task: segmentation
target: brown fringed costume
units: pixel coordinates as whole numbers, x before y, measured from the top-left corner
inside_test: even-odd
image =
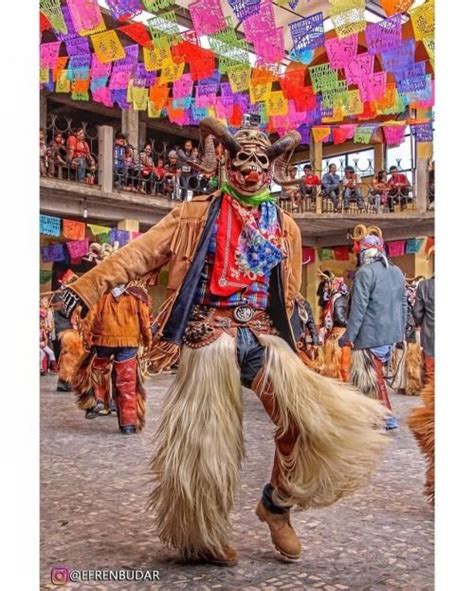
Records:
[[[292,504],[302,508],[327,506],[360,487],[374,470],[376,457],[385,448],[385,437],[377,426],[384,422],[385,408],[347,386],[317,375],[299,359],[290,320],[296,296],[300,292],[302,258],[301,235],[295,221],[276,206],[268,188],[273,178],[284,186],[287,163],[300,138],[295,131],[273,143],[256,127],[244,127],[233,136],[219,121],[205,117],[200,126],[205,139],[206,153],[202,166],[209,171],[215,170],[216,161],[212,135],[226,147],[226,182],[217,193],[180,204],[148,232],[109,257],[104,263],[77,280],[64,299],[68,311],[81,302],[90,309],[109,290],[168,264],[169,276],[167,296],[157,320],[158,330],[148,359],[156,370],[168,366],[181,350],[179,369],[164,402],[156,436],[156,450],[151,463],[155,485],[150,500],[160,539],[189,559],[201,559],[229,567],[237,562],[237,554],[230,544],[230,515],[238,485],[243,449],[241,385],[252,388],[275,426],[275,454],[272,474],[257,508],[257,516],[268,524],[274,546],[285,558],[298,559],[302,549],[289,517]]]

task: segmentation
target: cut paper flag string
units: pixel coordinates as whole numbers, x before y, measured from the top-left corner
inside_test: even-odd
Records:
[[[401,16],[397,14],[378,23],[368,23],[365,32],[365,36],[367,44],[367,48],[369,53],[374,55],[397,47],[401,44],[402,37],[401,20]]]
[[[424,239],[422,238],[412,238],[414,239],[408,239],[406,242],[405,254],[417,254],[420,250],[422,246]]]
[[[96,0],[67,0],[67,4],[69,8],[75,30],[82,36],[101,32],[105,30],[106,28],[99,6]]]
[[[222,30],[226,28],[227,24],[220,4],[220,0],[200,0],[189,5],[188,8],[193,23],[193,27],[197,35],[200,36],[211,34]]]
[[[56,244],[40,248],[41,258],[42,262],[58,262],[63,260],[66,258],[63,244]]]
[[[402,141],[405,134],[406,126],[397,124],[395,125],[383,125],[383,131],[385,142],[388,146],[396,146],[400,145],[401,141]]]
[[[325,47],[331,68],[336,69],[340,69],[346,66],[353,61],[357,53],[358,35],[354,34],[340,39],[336,37],[326,40]]]
[[[152,47],[151,39],[146,26],[142,23],[132,23],[119,27],[118,26],[118,30],[127,35],[131,39],[140,45],[144,47]]]
[[[61,222],[60,218],[44,215],[40,215],[40,234],[56,237],[60,236],[60,227],[61,229],[60,222]]]
[[[261,0],[227,0],[232,10],[239,21],[242,21],[249,17],[254,15],[259,12]]]
[[[381,0],[381,3],[386,13],[389,17],[397,14],[407,12],[414,2],[414,0]]]
[[[40,10],[47,18],[54,30],[59,33],[67,34],[68,32],[67,26],[65,22],[63,13],[61,9],[61,5],[60,0],[40,0]]]
[[[405,246],[406,242],[405,240],[401,240],[399,241],[394,241],[386,243],[389,256],[391,257],[395,257],[402,256],[405,254]]]
[[[433,0],[429,0],[417,7],[413,9],[409,12],[414,33],[415,39],[420,40],[427,38],[433,38],[435,30],[435,9]]]
[[[111,11],[113,18],[121,20],[131,18],[137,15],[142,12],[143,8],[140,0],[104,0]]]
[[[86,239],[67,242],[66,245],[69,255],[72,259],[76,259],[81,258],[87,255],[89,248],[89,238],[84,238]]]
[[[111,30],[93,35],[91,37],[93,47],[98,60],[103,63],[107,63],[125,58],[126,54],[124,49],[115,30]]]
[[[64,219],[62,225],[62,233],[65,238],[72,240],[83,240],[85,237],[85,232],[86,228],[85,223],[78,221]]]
[[[323,45],[324,43],[324,18],[322,12],[318,12],[310,16],[296,21],[289,24],[290,33],[293,41],[295,50],[314,49]]]

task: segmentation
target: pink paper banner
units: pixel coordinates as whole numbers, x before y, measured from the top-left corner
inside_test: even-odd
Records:
[[[69,7],[74,27],[79,34],[83,35],[90,31],[99,32],[95,30],[99,27],[102,31],[104,22],[101,13],[100,8],[96,0],[66,0]]]
[[[405,253],[405,247],[406,241],[404,240],[399,241],[387,242],[388,252],[389,256],[392,257],[403,256]]]
[[[262,63],[276,63],[282,60],[285,56],[284,37],[284,30],[282,26],[281,28],[270,30],[263,35],[259,36],[254,42],[254,46],[255,52],[260,59]]]
[[[342,68],[350,64],[355,58],[357,53],[358,35],[354,34],[340,39],[336,37],[325,40],[325,47],[331,68],[336,69]]]
[[[406,125],[393,125],[391,126],[383,126],[383,131],[385,139],[385,143],[390,146],[396,146],[400,144],[404,136],[406,128]]]
[[[276,28],[275,18],[272,0],[262,0],[259,12],[255,15],[249,17],[243,22],[245,37],[248,41],[253,42],[268,31]]]
[[[190,13],[193,24],[193,28],[198,36],[213,34],[226,28],[227,24],[220,4],[220,0],[200,0],[189,5],[188,9]]]
[[[67,242],[66,244],[69,254],[71,258],[80,258],[84,256],[88,253],[89,239],[85,238],[86,239],[75,241]]]
[[[193,81],[191,75],[188,73],[182,75],[180,79],[179,79],[173,83],[173,99],[182,99],[190,97],[192,93],[193,89]]]
[[[58,58],[61,42],[53,42],[51,43],[44,43],[40,45],[40,68],[49,68],[54,69]]]
[[[360,80],[368,77],[372,74],[374,66],[374,56],[367,53],[357,55],[355,59],[344,67],[347,84],[358,84]]]
[[[386,72],[379,72],[366,78],[361,78],[358,83],[361,101],[366,102],[374,100],[381,100],[385,93],[387,80],[387,76]]]

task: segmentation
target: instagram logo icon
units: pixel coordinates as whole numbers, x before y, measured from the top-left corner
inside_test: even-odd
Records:
[[[69,580],[69,572],[68,568],[60,566],[51,568],[51,580],[53,584],[58,585],[66,585]]]

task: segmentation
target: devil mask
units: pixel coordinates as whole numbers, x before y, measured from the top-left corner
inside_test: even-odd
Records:
[[[215,152],[212,140],[212,136],[219,140],[227,150],[226,165],[227,183],[239,194],[245,197],[251,197],[270,187],[272,180],[282,187],[295,181],[290,181],[287,168],[292,153],[301,140],[300,134],[294,130],[272,144],[267,135],[259,129],[250,127],[244,127],[238,130],[234,135],[219,121],[211,117],[207,117],[200,122],[200,129],[205,142],[205,155],[200,168],[208,173],[214,172],[217,167]]]

